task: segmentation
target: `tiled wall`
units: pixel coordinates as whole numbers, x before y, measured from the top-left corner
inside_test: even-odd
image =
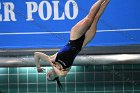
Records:
[[[44,73],[40,73],[40,74],[37,73],[35,68],[33,67],[27,67],[7,68],[0,68],[0,93],[140,93],[140,65],[97,65],[95,66],[73,66],[67,77],[61,79],[61,81],[64,87],[62,91],[60,91],[55,82],[46,81],[46,75],[45,73],[50,69],[52,69],[50,67],[44,68],[46,69]]]

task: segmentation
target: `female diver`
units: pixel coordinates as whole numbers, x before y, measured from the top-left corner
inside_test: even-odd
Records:
[[[47,62],[49,62],[52,67],[52,69],[48,72],[47,77],[47,79],[51,81],[55,81],[56,80],[60,88],[62,87],[62,86],[59,81],[59,78],[62,77],[66,76],[70,69],[72,65],[75,58],[81,50],[83,48],[92,40],[96,32],[97,24],[100,17],[109,2],[109,0],[97,0],[97,2],[91,7],[90,11],[86,17],[80,21],[73,27],[72,28],[70,34],[70,39],[68,43],[69,44],[67,44],[55,54],[53,56],[49,56],[41,52],[36,52],[34,53],[34,57],[36,65],[38,72],[42,72],[44,70],[40,66],[39,60],[42,59]]]

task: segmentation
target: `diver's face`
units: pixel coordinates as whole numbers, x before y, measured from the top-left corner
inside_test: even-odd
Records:
[[[55,79],[57,77],[58,77],[54,70],[52,68],[47,74],[47,80],[51,81]]]

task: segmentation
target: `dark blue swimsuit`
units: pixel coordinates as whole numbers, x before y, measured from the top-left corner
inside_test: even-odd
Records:
[[[64,69],[71,67],[75,58],[81,50],[85,37],[85,34],[83,35],[79,38],[75,40],[69,40],[68,44],[63,47],[63,48],[58,51],[55,61],[59,63],[63,66],[63,70]]]

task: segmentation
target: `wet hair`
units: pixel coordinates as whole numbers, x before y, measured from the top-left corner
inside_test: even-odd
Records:
[[[63,87],[59,79],[59,77],[57,77],[53,80],[51,81],[56,81],[58,86],[60,90],[60,92],[63,88]]]
[[[56,81],[58,86],[60,90],[60,92],[63,88],[63,87],[60,81],[58,76],[56,76],[50,77],[50,74],[47,74],[47,80],[50,81]],[[50,70],[50,71],[54,71],[52,70],[54,69]],[[56,72],[52,73],[52,74],[56,74],[54,73]]]

